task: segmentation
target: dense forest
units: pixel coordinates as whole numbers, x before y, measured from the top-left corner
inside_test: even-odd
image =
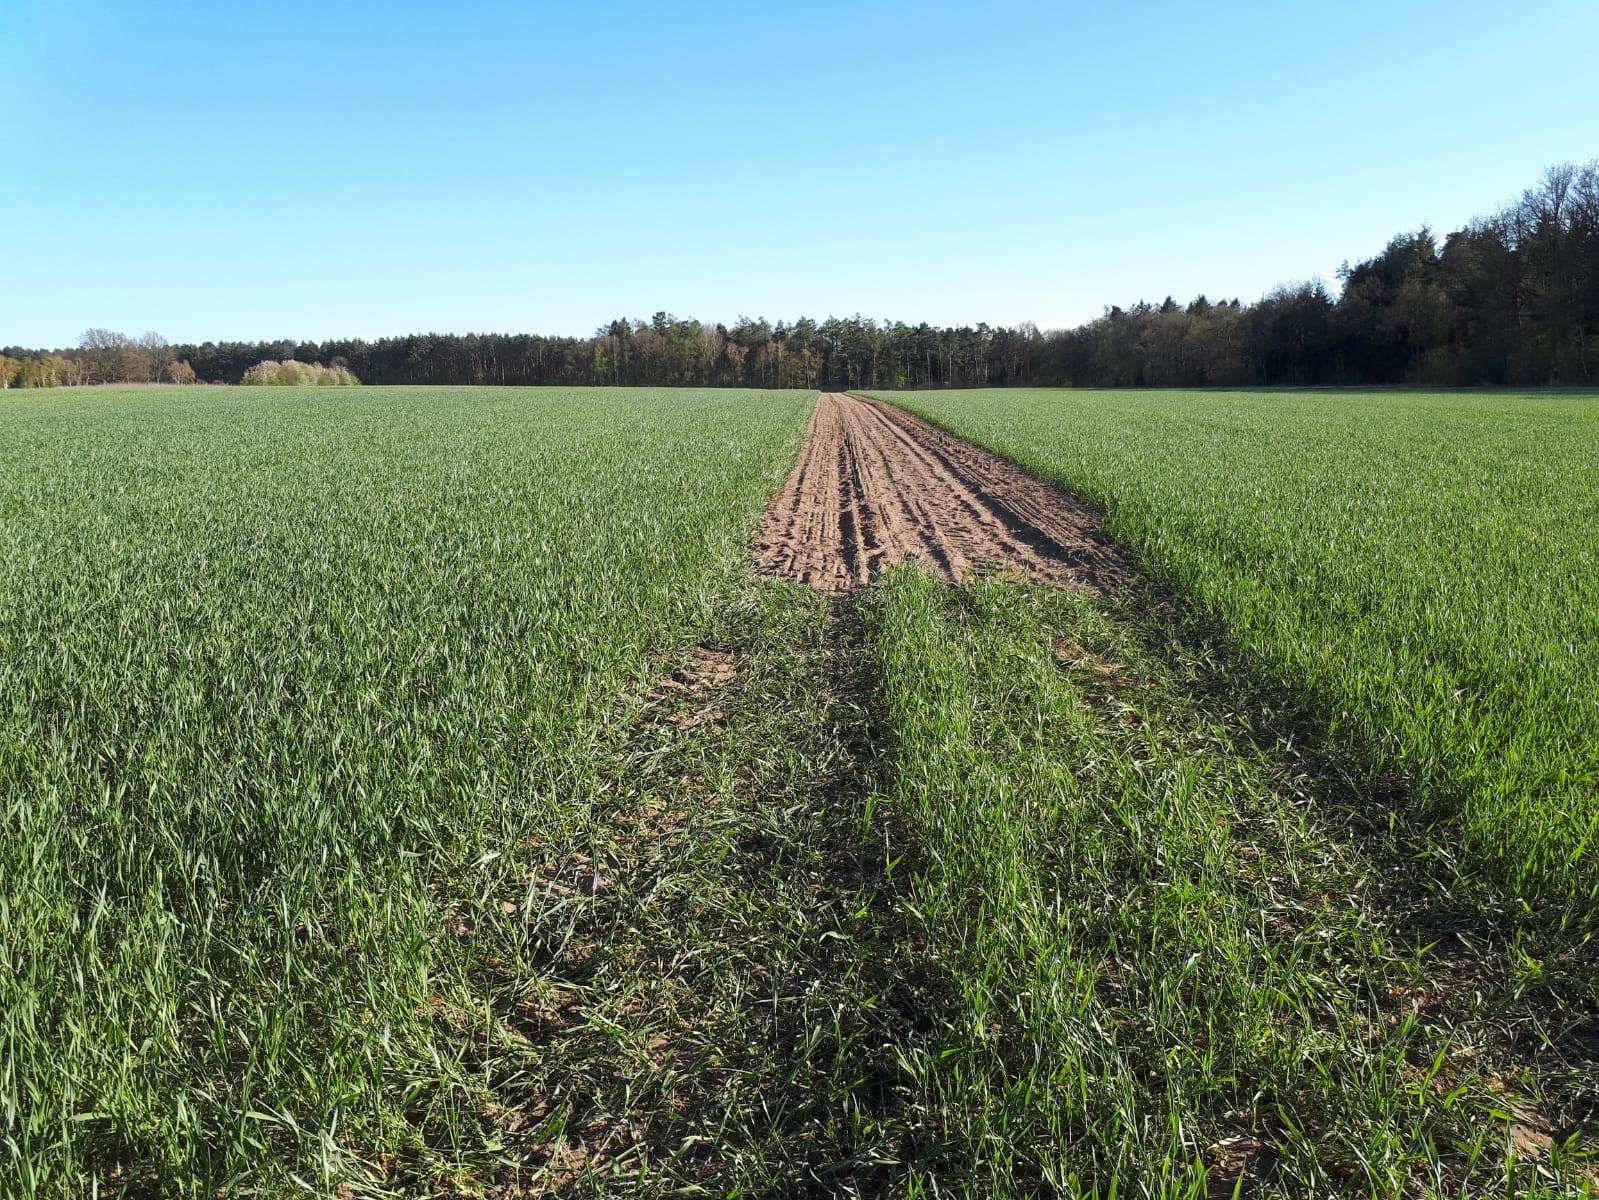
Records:
[[[853,317],[775,323],[741,318],[731,326],[679,319],[661,311],[648,321],[616,320],[587,338],[510,334],[425,334],[366,340],[235,342],[171,345],[154,333],[137,339],[100,329],[89,330],[72,350],[0,350],[0,386],[41,386],[122,381],[239,383],[257,363],[292,360],[344,369],[366,384],[667,385],[833,388],[899,388],[990,385],[1166,386],[1455,385],[1599,385],[1599,164],[1555,166],[1517,201],[1440,239],[1426,228],[1397,236],[1375,257],[1340,268],[1337,296],[1319,281],[1279,287],[1253,304],[1205,299],[1114,307],[1081,328],[1045,332],[1032,326],[943,328]]]

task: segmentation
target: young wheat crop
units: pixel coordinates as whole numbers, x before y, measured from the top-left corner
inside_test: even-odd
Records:
[[[7,402],[0,423],[0,1086],[0,1177],[13,1195],[135,1187],[176,1196],[236,1187],[327,1189],[370,1149],[457,1138],[469,1066],[437,1008],[480,965],[456,933],[480,896],[527,888],[516,847],[578,825],[595,792],[596,722],[647,648],[680,640],[716,604],[763,502],[788,468],[801,433],[806,393],[477,391],[318,394],[272,391],[71,395]]]
[[[1560,904],[1590,928],[1599,920],[1599,404],[1594,398],[1523,395],[1198,393],[1006,390],[888,396],[1106,509],[1108,530],[1135,553],[1143,570],[1207,612],[1250,668],[1291,691],[1323,730],[1416,788],[1416,802],[1453,821],[1467,843],[1460,870],[1485,873],[1535,904]]]

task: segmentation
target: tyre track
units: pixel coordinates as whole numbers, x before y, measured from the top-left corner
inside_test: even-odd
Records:
[[[1099,526],[1097,515],[1071,497],[1009,463],[899,408],[848,393],[821,393],[796,468],[764,516],[757,557],[772,572],[825,591],[845,591],[867,581],[872,574],[907,557],[917,558],[947,581],[958,583],[975,572],[990,572],[1106,591],[1132,579],[1131,568]]]

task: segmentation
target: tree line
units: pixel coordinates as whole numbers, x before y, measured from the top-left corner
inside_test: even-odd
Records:
[[[102,328],[91,328],[82,335],[76,348],[60,350],[33,350],[12,346],[0,351],[0,387],[41,387],[80,386],[101,383],[150,383],[193,384],[199,379],[180,352],[159,334],[151,331],[137,338]]]
[[[154,333],[135,339],[101,329],[87,331],[76,348],[52,351],[6,348],[0,355],[0,384],[30,386],[125,381],[238,383],[261,362],[323,363],[369,384],[744,386],[794,388],[901,388],[1011,385],[1144,386],[1482,385],[1599,384],[1599,166],[1554,166],[1515,202],[1440,239],[1428,228],[1399,235],[1373,258],[1340,267],[1338,295],[1319,280],[1280,286],[1253,304],[1206,299],[1115,307],[1077,329],[1042,331],[1032,325],[940,327],[855,317],[771,322],[742,317],[729,327],[657,312],[650,320],[615,320],[586,338],[514,334],[420,334],[374,340],[218,342],[171,346]]]

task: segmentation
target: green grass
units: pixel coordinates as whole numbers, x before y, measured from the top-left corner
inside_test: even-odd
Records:
[[[525,1196],[1578,1196],[1594,1186],[1599,993],[1586,896],[1529,912],[1476,881],[1482,867],[1537,890],[1587,870],[1542,857],[1519,869],[1481,839],[1490,780],[1364,733],[1387,692],[1336,693],[1335,633],[1351,656],[1409,612],[1449,543],[1419,534],[1379,555],[1381,504],[1349,524],[1398,590],[1353,633],[1291,585],[1331,595],[1342,553],[1323,566],[1289,495],[1323,495],[1352,472],[1314,467],[1338,445],[1374,475],[1424,418],[1234,396],[1085,398],[1002,395],[979,411],[956,396],[914,398],[946,423],[1027,432],[1017,456],[1082,453],[1123,536],[1178,594],[1113,600],[995,581],[951,589],[908,567],[845,599],[756,576],[746,564],[755,515],[792,463],[809,397],[786,393],[366,389],[338,392],[184,390],[0,401],[0,1196]],[[1414,531],[1467,521],[1459,487],[1417,483],[1435,453],[1401,478]],[[1438,583],[1457,622],[1429,627],[1431,655],[1504,667],[1501,653],[1452,641],[1477,562]],[[1585,443],[1581,424],[1521,460],[1484,434],[1527,480]],[[1536,839],[1541,791],[1505,808],[1505,839]],[[1422,414],[1490,401],[1404,398]],[[1520,610],[1500,564],[1499,625]],[[1568,596],[1582,544],[1564,529]],[[1543,731],[1540,763],[1563,752],[1560,732]]]
[[[1586,1026],[1597,988],[1584,946],[1561,943],[1533,991],[1491,946],[1504,932],[1489,914],[1459,914],[1419,879],[1404,836],[1371,820],[1361,795],[1318,774],[1283,744],[1261,744],[1221,666],[1200,647],[1159,640],[1160,618],[1138,607],[1106,609],[1078,595],[996,583],[946,590],[918,571],[893,574],[865,603],[892,757],[884,772],[884,807],[901,829],[919,943],[944,980],[936,1036],[905,1049],[903,1092],[939,1151],[907,1174],[908,1195],[1352,1195],[1580,1195],[1595,1145],[1581,1134],[1595,1098],[1591,1081],[1531,1069],[1511,1030],[1546,1030],[1550,1049]],[[1514,1098],[1533,1096],[1561,1137],[1539,1173],[1513,1135]]]
[[[809,396],[799,393],[536,391],[235,392],[190,390],[7,399],[0,407],[0,1177],[10,1194],[75,1193],[93,1177],[166,1195],[327,1184],[371,1150],[464,1139],[460,1054],[427,1008],[474,967],[450,932],[458,909],[523,877],[519,843],[577,827],[597,788],[597,732],[647,650],[687,639],[737,576],[750,524],[793,460]]]
[[[1590,928],[1599,915],[1599,402],[1595,396],[1442,394],[1097,392],[1016,390],[886,395],[1104,508],[1109,531],[1133,551],[1142,569],[1213,619],[1249,670],[1292,691],[1320,731],[1415,787],[1415,802],[1449,821],[1465,874],[1485,873],[1533,905],[1559,904]],[[1436,853],[1457,854],[1442,837]]]

